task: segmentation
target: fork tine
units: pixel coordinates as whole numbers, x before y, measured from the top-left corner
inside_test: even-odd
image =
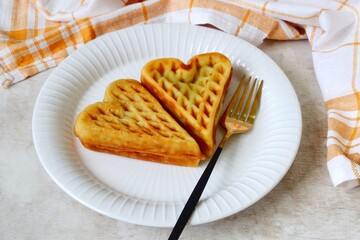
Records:
[[[261,80],[259,87],[258,87],[256,95],[254,99],[252,107],[249,114],[248,121],[249,123],[253,124],[255,120],[256,114],[258,110],[260,104],[261,94],[262,94],[263,80]]]
[[[257,85],[258,80],[256,77],[254,81],[252,84],[251,90],[248,92],[245,105],[244,105],[243,109],[239,115],[237,117],[238,120],[246,121],[247,117],[248,117],[250,105],[255,88],[256,84]]]
[[[235,117],[237,118],[240,114],[240,113],[243,108],[247,91],[248,88],[251,81],[251,76],[249,76],[249,77],[246,81],[245,89],[243,89],[243,90],[240,97],[238,95],[235,103],[237,103],[237,105],[233,108],[237,109],[229,116],[231,117]]]
[[[233,96],[227,108],[226,113],[227,116],[231,116],[234,110],[234,107],[237,101],[238,97],[239,94],[243,84],[244,84],[246,76],[245,74],[242,79],[241,79]]]

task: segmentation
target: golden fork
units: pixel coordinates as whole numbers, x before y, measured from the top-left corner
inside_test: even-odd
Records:
[[[251,130],[252,126],[253,126],[260,103],[261,94],[262,92],[263,80],[259,80],[255,78],[254,82],[250,76],[247,80],[245,75],[241,80],[228,106],[221,119],[221,124],[227,131],[225,135],[221,141],[218,147],[223,147],[231,135],[238,133],[245,133]],[[250,91],[248,90],[251,83],[252,84]],[[256,94],[254,98],[253,96],[254,92]]]
[[[229,104],[220,120],[221,124],[226,130],[226,134],[225,134],[203,173],[189,198],[182,211],[168,239],[171,240],[178,239],[182,232],[198,202],[212,172],[219,156],[227,141],[233,134],[240,133],[245,133],[251,130],[254,123],[255,119],[260,103],[263,84],[263,80],[257,80],[259,79],[252,80],[252,76],[248,77],[244,76],[241,80]]]

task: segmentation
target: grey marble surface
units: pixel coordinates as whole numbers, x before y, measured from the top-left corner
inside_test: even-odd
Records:
[[[299,151],[293,164],[283,179],[272,191],[259,201],[243,211],[224,219],[202,225],[186,227],[180,239],[355,239],[360,239],[360,189],[342,190],[333,187],[326,168],[326,141],[327,119],[322,96],[316,80],[311,57],[311,49],[307,41],[282,42],[266,41],[260,48],[272,58],[281,67],[292,83],[299,98],[303,116],[303,134]],[[87,208],[71,198],[56,185],[40,164],[35,151],[32,138],[32,113],[37,96],[44,82],[52,70],[34,76],[29,79],[6,90],[0,90],[0,239],[167,239],[171,229],[146,227],[118,221],[102,215]]]

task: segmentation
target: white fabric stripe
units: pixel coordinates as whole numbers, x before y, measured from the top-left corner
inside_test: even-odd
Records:
[[[320,0],[315,1],[311,0],[301,0],[301,4],[299,0],[280,0],[282,1],[273,2],[269,3],[266,8],[267,9],[266,14],[268,16],[276,19],[280,19],[292,22],[296,22],[302,25],[319,26],[318,17],[309,18],[310,16],[314,16],[319,13],[319,9],[325,9],[334,10],[338,9],[339,5],[338,1]],[[223,2],[228,2],[246,8],[251,8],[254,12],[262,13],[262,9],[264,5],[265,1],[263,0],[219,0]],[[294,17],[299,16],[303,18]]]
[[[176,12],[168,13],[161,15],[155,18],[149,19],[148,23],[188,23],[188,16],[189,10],[187,9],[183,10],[177,11]]]
[[[288,38],[292,38],[295,37],[295,36],[289,27],[285,22],[279,21],[279,23],[281,27],[284,31],[286,35]]]
[[[342,117],[340,116],[339,115],[339,114],[345,116],[349,118],[354,118],[354,120],[357,116],[358,112],[357,110],[353,111],[345,111],[332,109],[328,111],[328,114],[331,116],[337,116]]]
[[[10,75],[15,79],[24,79],[23,75],[22,74],[19,70],[15,70],[11,72],[8,74],[12,74]]]
[[[39,70],[39,71],[43,71],[47,69],[44,63],[42,62],[44,61],[35,61],[34,64]]]
[[[50,57],[46,57],[45,59],[44,57],[44,60],[47,64],[49,67],[50,68],[57,66],[56,62]]]
[[[328,132],[328,144],[326,145],[331,145],[329,144],[330,140],[332,141],[336,141],[336,144],[339,142],[335,140],[330,139],[332,138],[330,137],[334,137],[336,138],[342,143],[346,146],[348,144],[348,140],[341,137],[341,136],[338,132],[330,130]],[[360,138],[356,138],[352,141],[352,145],[355,145],[360,144]]]
[[[9,39],[10,38],[6,35],[0,33],[0,41],[5,41]]]
[[[339,144],[339,140],[345,147],[348,143],[348,140],[346,140],[340,136],[337,132],[333,131],[329,131],[328,134],[327,146],[332,145],[330,144],[334,144],[338,145],[342,147],[342,146],[343,145]],[[334,137],[338,140],[336,140],[330,137]]]
[[[336,138],[338,139],[330,138],[329,138],[327,142],[327,146],[333,145],[334,144],[339,146],[344,152],[345,150],[345,146],[347,145],[347,141],[341,141],[344,139]],[[359,139],[356,139],[356,142],[352,142],[352,146],[356,146],[354,147],[350,147],[349,150],[349,154],[356,153],[360,151]],[[340,144],[341,142],[343,144]],[[339,142],[340,140],[340,143]]]
[[[7,0],[5,1],[1,1],[0,14],[0,29],[4,31],[9,31],[11,30],[11,26],[12,12],[8,10],[10,9],[13,10],[13,5],[14,1],[11,1]]]
[[[342,155],[340,155],[327,162],[328,171],[329,171],[332,182],[335,187],[344,188],[348,189],[351,188],[355,187],[358,185],[358,181],[352,169],[351,163],[349,159]],[[357,170],[360,171],[359,166],[356,166]]]
[[[352,120],[345,119],[335,114],[330,115],[332,116],[329,115],[329,119],[334,119],[338,120],[342,122],[348,126],[353,128],[354,127],[356,126],[356,121]]]
[[[47,21],[45,16],[39,12],[38,15],[38,23],[37,21],[38,27],[39,29],[43,29],[46,28],[46,23]]]
[[[68,54],[69,55],[75,51],[76,49],[74,47],[70,46],[71,47],[67,47],[66,50]]]
[[[351,47],[343,47],[336,50],[336,51],[327,53],[313,52],[312,56],[313,56],[314,69],[317,77],[320,88],[322,91],[322,95],[325,101],[336,98],[340,96],[345,96],[354,93],[351,84],[352,74],[353,58],[353,54],[354,48],[350,46]],[[323,48],[318,44],[321,39],[327,38],[327,34],[323,34],[320,38],[313,43],[313,48],[320,50],[328,50]],[[329,42],[333,41],[339,46],[342,42],[349,40],[350,42],[354,39],[344,39],[339,34],[338,39],[328,39]],[[360,85],[360,81],[356,82]],[[360,89],[358,85],[356,89]]]
[[[222,30],[226,32],[235,33],[238,27],[242,22],[240,19],[224,13],[217,12],[211,9],[206,9],[194,8],[191,14],[191,18],[192,24],[202,24],[207,23],[213,25]],[[266,37],[266,33],[251,25],[245,24],[243,29],[240,32],[238,36],[256,46],[260,45]],[[188,9],[170,13],[162,15],[156,18],[149,19],[149,23],[188,23]]]
[[[28,8],[27,27],[29,29],[34,29],[35,27],[35,12],[36,10],[34,6],[30,3]],[[37,14],[40,15],[40,13]]]
[[[191,14],[192,24],[200,24],[209,23],[213,25],[226,32],[235,34],[239,26],[243,24],[243,20],[228,14],[216,11],[212,9],[197,8],[193,8]],[[253,44],[257,46],[261,44],[263,40],[266,36],[266,33],[251,25],[245,22],[243,27],[239,32],[238,36]]]
[[[358,144],[358,146],[350,148],[348,152],[349,155],[354,154],[359,154],[360,152],[360,147]]]
[[[125,7],[112,12],[111,13],[96,17],[96,18],[91,19],[91,23],[94,25],[96,25],[96,24],[113,18],[131,11],[141,8],[141,6],[138,2],[138,4],[132,4]],[[143,3],[147,4],[145,5],[150,5],[150,3],[154,3],[160,1],[158,0],[151,0]]]
[[[79,0],[74,1],[74,0],[61,1],[55,0],[37,0],[36,4],[39,6],[42,13],[48,20],[66,22],[73,20],[73,16],[77,19],[79,19],[87,17],[91,17],[108,13],[117,9],[124,7],[123,1],[119,0],[95,0],[84,2],[81,6],[81,1]]]
[[[5,66],[15,61],[14,57],[11,54],[8,48],[5,48],[0,51],[0,56],[8,56],[10,57],[2,58],[3,59],[0,63],[0,65]]]
[[[245,23],[242,30],[241,29],[238,35],[241,38],[255,45],[255,46],[259,46],[267,36],[268,35],[264,32],[253,26],[249,24]]]
[[[335,10],[339,7],[339,3],[337,1],[321,0],[314,1],[312,0],[301,0],[301,5],[306,6],[306,5],[310,5],[314,7],[321,8],[325,6],[329,9]],[[274,7],[275,9],[276,3],[277,5],[281,4],[284,5],[286,4],[289,8],[293,7],[293,4],[299,5],[299,0],[281,0],[275,1],[277,0],[271,0],[274,1],[270,3],[273,3],[275,5]],[[264,0],[239,0],[236,2],[244,2],[253,4],[259,6],[257,7],[262,7],[264,3]],[[228,0],[224,0],[222,1],[226,1]]]
[[[70,21],[72,20],[71,13],[74,10],[80,5],[80,1],[79,0],[75,1],[74,0],[70,1],[63,1],[59,2],[50,0],[36,0],[36,4],[42,12],[43,16],[49,19],[49,20],[58,21],[64,21],[62,22]]]
[[[323,34],[321,28],[317,27],[315,29],[315,33],[314,31],[312,42],[314,42],[318,40],[322,35]],[[313,50],[313,47],[312,48]]]

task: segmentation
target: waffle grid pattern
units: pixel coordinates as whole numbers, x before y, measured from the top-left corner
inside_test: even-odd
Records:
[[[172,61],[160,63],[159,68],[154,68],[153,79],[158,83],[160,88],[164,89],[170,97],[176,101],[189,115],[191,117],[199,123],[201,129],[207,129],[210,119],[210,115],[214,109],[214,104],[220,92],[222,87],[227,80],[226,76],[224,74],[226,66],[219,62],[217,63],[213,63],[210,58],[206,64],[202,64],[198,61],[194,62],[196,70],[190,78],[186,79],[181,75],[188,77],[190,76],[184,74],[184,69],[180,69],[178,63]]]
[[[98,114],[89,113],[91,118],[97,126],[120,131],[145,134],[152,136],[160,136],[167,138],[172,138],[184,140],[188,138],[186,133],[171,118],[162,108],[160,104],[158,104],[154,98],[138,86],[133,84],[127,85],[116,84],[109,86],[105,95],[104,102],[97,104]]]

